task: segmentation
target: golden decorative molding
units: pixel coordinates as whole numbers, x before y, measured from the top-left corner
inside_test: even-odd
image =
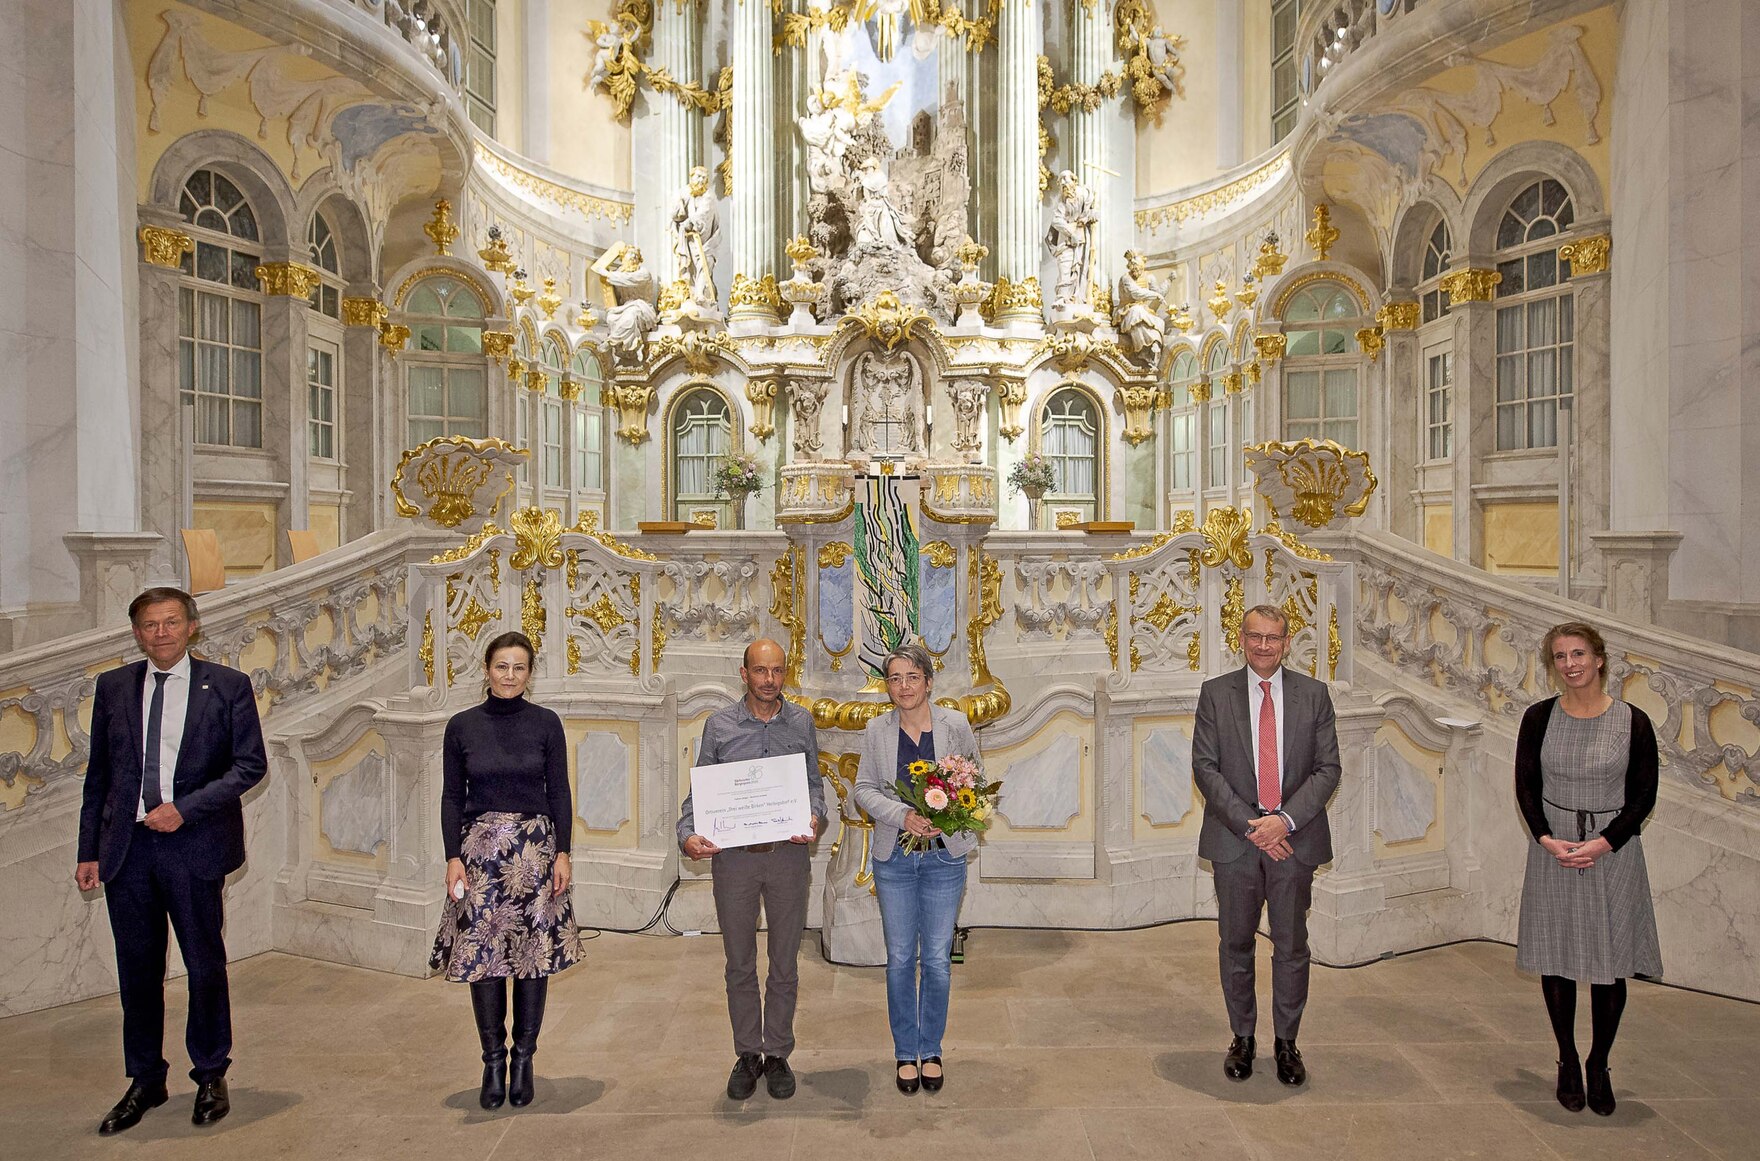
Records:
[[[1471,268],[1449,273],[1443,276],[1439,283],[1440,288],[1449,294],[1451,304],[1470,302],[1489,302],[1495,297],[1496,287],[1502,282],[1502,275],[1494,269],[1476,269]]]
[[[1213,395],[1213,381],[1207,376],[1194,381],[1189,390],[1191,400],[1198,404],[1209,402]]]
[[[1294,294],[1307,287],[1319,282],[1333,282],[1349,290],[1357,300],[1361,314],[1369,314],[1371,299],[1368,291],[1352,277],[1335,270],[1316,270],[1297,276],[1281,288],[1271,312],[1272,316],[1281,318]]]
[[[559,381],[558,391],[560,396],[564,401],[573,402],[579,401],[583,394],[583,385],[580,380],[573,378],[571,373],[565,371]]]
[[[563,304],[563,297],[556,293],[556,280],[552,277],[545,277],[543,281],[543,293],[538,296],[536,301],[546,320],[552,319],[556,310]]]
[[[381,328],[387,321],[389,312],[387,306],[376,298],[368,297],[342,297],[341,302],[341,320],[345,326]]]
[[[459,545],[430,557],[430,563],[456,563],[467,559],[477,552],[485,542],[494,537],[505,534],[503,530],[490,521]]]
[[[1257,488],[1276,517],[1288,516],[1313,529],[1331,527],[1343,517],[1361,517],[1378,483],[1366,452],[1348,449],[1330,440],[1307,439],[1285,442],[1270,442],[1247,446],[1247,461],[1257,480]]]
[[[1288,337],[1281,333],[1260,333],[1253,339],[1255,350],[1263,361],[1275,363],[1284,357],[1287,349]]]
[[[138,236],[143,248],[143,258],[148,264],[171,269],[181,269],[183,254],[194,252],[195,246],[193,237],[175,229],[146,225],[139,228]]]
[[[730,292],[729,303],[731,310],[743,312],[755,311],[780,317],[783,310],[783,301],[773,274],[766,273],[760,279],[743,274],[735,274]]]
[[[1137,210],[1134,215],[1137,228],[1153,234],[1170,223],[1182,223],[1188,220],[1207,216],[1243,198],[1254,190],[1278,177],[1287,169],[1289,158],[1287,151],[1247,174],[1213,190],[1160,206]]]
[[[1384,304],[1376,314],[1377,321],[1384,333],[1396,331],[1409,331],[1417,329],[1421,320],[1421,303],[1415,302],[1391,302]]]
[[[541,368],[534,366],[527,369],[523,376],[524,385],[528,391],[536,394],[545,392],[547,385],[547,375]]]
[[[1330,248],[1337,242],[1341,235],[1339,230],[1331,224],[1329,204],[1322,202],[1315,205],[1313,209],[1313,225],[1304,237],[1314,253],[1316,261],[1323,262],[1328,261]]]
[[[321,278],[319,271],[311,267],[292,262],[261,263],[255,267],[253,272],[266,295],[307,299],[320,284]]]
[[[817,555],[817,566],[822,569],[833,569],[840,568],[849,558],[853,550],[850,544],[839,541],[832,541],[822,546]]]
[[[1198,530],[1206,543],[1200,554],[1200,561],[1207,567],[1220,567],[1226,562],[1232,563],[1237,569],[1247,570],[1252,568],[1252,554],[1249,542],[1251,531],[1251,516],[1249,511],[1226,506],[1211,509]]]
[[[1573,276],[1606,273],[1610,268],[1611,237],[1607,235],[1597,235],[1577,240],[1558,249],[1558,257],[1571,263]]]
[[[1261,243],[1254,261],[1253,274],[1265,283],[1281,274],[1288,260],[1288,256],[1282,253],[1279,248],[1280,239],[1274,231],[1268,231]]]
[[[511,529],[516,538],[516,549],[509,561],[510,567],[517,571],[524,571],[536,564],[548,568],[558,568],[564,565],[564,555],[561,546],[562,525],[558,510],[529,506],[514,511],[510,517]]]
[[[459,235],[460,229],[452,222],[450,201],[443,198],[436,201],[433,214],[423,227],[423,232],[435,246],[437,256],[449,256],[450,247]]]
[[[895,291],[889,289],[882,291],[856,309],[845,314],[839,325],[852,323],[859,325],[868,338],[892,351],[902,342],[911,337],[913,330],[922,327],[932,334],[936,330],[931,316],[918,308],[903,304]]]
[[[453,529],[480,516],[491,516],[515,484],[511,467],[531,454],[497,438],[478,439],[458,435],[437,437],[404,452],[392,474],[391,487],[396,515],[407,518],[423,518],[442,528]],[[420,490],[416,500],[410,499],[405,490],[410,483]]]
[[[402,351],[411,337],[411,328],[406,325],[385,323],[380,328],[380,343],[394,359],[398,352]]]
[[[1244,377],[1241,371],[1231,371],[1223,375],[1223,385],[1225,395],[1239,395],[1243,389],[1244,383]]]
[[[567,187],[520,168],[478,142],[475,148],[476,156],[500,177],[519,189],[588,218],[600,218],[612,223],[627,225],[633,220],[634,204],[600,197]]]
[[[1214,282],[1214,291],[1212,295],[1207,301],[1207,306],[1218,324],[1224,323],[1233,309],[1234,304],[1228,292],[1226,284],[1223,280],[1219,279]]]
[[[1385,347],[1385,338],[1382,328],[1378,326],[1358,329],[1355,333],[1355,337],[1360,350],[1367,355],[1372,363],[1376,362],[1380,354]]]
[[[601,530],[599,526],[600,515],[597,509],[590,508],[583,511],[569,531],[587,536],[618,555],[628,559],[644,561],[654,561],[658,559],[654,554],[635,547],[618,539],[609,532]]]
[[[656,363],[674,355],[682,356],[690,370],[699,374],[708,374],[715,370],[718,361],[728,359],[737,354],[737,347],[725,332],[706,333],[692,330],[681,335],[666,335],[651,344],[657,355]]]
[[[776,379],[764,378],[747,379],[744,394],[753,407],[754,421],[747,430],[762,443],[775,433],[774,420],[774,409],[778,385]]]
[[[476,293],[485,311],[491,310],[496,299],[488,284],[471,270],[441,265],[437,265],[418,270],[407,277],[392,297],[390,305],[392,310],[401,311],[409,294],[416,284],[424,279],[437,276],[443,276],[464,282]]]
[[[1248,387],[1257,387],[1262,380],[1262,370],[1260,362],[1254,361],[1244,365],[1244,370]]]
[[[923,558],[934,568],[949,568],[954,567],[956,560],[956,550],[947,541],[931,541],[924,545],[922,551]]]
[[[1030,276],[1018,282],[1013,282],[1006,277],[998,276],[990,300],[988,313],[992,321],[1000,321],[1012,316],[1039,317],[1043,310],[1042,292],[1037,276]]]
[[[476,251],[486,270],[495,273],[510,273],[515,269],[517,264],[510,251],[506,239],[498,226],[491,226],[489,230],[489,245]]]

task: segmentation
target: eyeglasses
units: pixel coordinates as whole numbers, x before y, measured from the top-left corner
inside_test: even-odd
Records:
[[[923,684],[925,680],[924,674],[913,672],[888,675],[885,680],[890,685],[896,685],[913,686]]]
[[[1285,634],[1243,633],[1243,640],[1248,644],[1258,646],[1276,645],[1288,639]]]

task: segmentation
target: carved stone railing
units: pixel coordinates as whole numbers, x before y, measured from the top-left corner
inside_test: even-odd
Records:
[[[1336,0],[1329,4],[1323,1],[1305,8],[1298,33],[1299,82],[1303,95],[1312,95],[1339,64],[1379,34],[1397,25],[1400,19],[1425,4],[1428,0]]]
[[[358,673],[401,649],[405,635],[405,550],[411,539],[405,532],[380,532],[358,540],[333,553],[200,598],[201,626],[192,652],[250,673],[266,725],[332,683]],[[16,814],[39,794],[83,772],[90,751],[85,722],[99,672],[140,655],[128,627],[120,624],[0,657],[0,820]]]
[[[327,0],[332,5],[356,9],[378,22],[404,41],[415,54],[438,73],[453,90],[461,89],[463,79],[463,62],[468,36],[462,17],[455,4],[442,0]]]
[[[1425,551],[1387,533],[1355,531],[1340,550],[1357,561],[1357,638],[1364,657],[1394,670],[1409,689],[1415,684],[1469,705],[1512,730],[1527,705],[1550,694],[1541,644],[1550,626],[1578,619],[1596,626],[1607,640],[1608,687],[1650,714],[1655,722],[1662,762],[1671,777],[1749,807],[1760,809],[1760,657],[1649,626],[1612,622],[1606,611],[1516,585]]]

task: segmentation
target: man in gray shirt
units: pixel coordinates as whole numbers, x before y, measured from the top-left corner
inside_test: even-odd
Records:
[[[761,1074],[771,1097],[783,1100],[795,1094],[796,1080],[786,1060],[794,1045],[793,1022],[798,990],[797,957],[807,915],[810,858],[807,847],[822,829],[826,815],[823,781],[818,770],[818,740],[811,712],[782,698],[787,659],[781,645],[763,638],[747,647],[740,670],[746,696],[711,715],[705,723],[695,762],[704,765],[798,753],[805,754],[814,833],[779,842],[723,849],[696,831],[691,795],[683,803],[676,831],[682,852],[693,860],[712,858],[713,891],[726,960],[725,981],[737,1059],[727,1084],[728,1097],[742,1102],[753,1094]],[[761,999],[757,975],[757,930],[761,903],[768,922],[768,971]]]

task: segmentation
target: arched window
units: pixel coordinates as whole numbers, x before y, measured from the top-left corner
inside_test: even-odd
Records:
[[[474,291],[462,281],[443,273],[424,278],[410,293],[403,307],[414,337],[411,353],[403,359],[408,375],[408,434],[411,447],[442,435],[485,436],[487,424],[487,389],[485,368],[481,356],[484,307]]]
[[[310,264],[320,272],[322,282],[313,292],[310,302],[313,309],[332,319],[340,319],[340,268],[335,237],[322,214],[313,213],[307,239]]]
[[[492,138],[496,130],[496,15],[496,0],[464,0],[467,27],[464,82],[467,111],[473,123]]]
[[[1451,259],[1451,242],[1446,222],[1438,221],[1426,243],[1419,289],[1422,306],[1422,322],[1427,323],[1440,319],[1447,311],[1450,305],[1449,297],[1439,286],[1441,278],[1448,270]]]
[[[1569,288],[1570,264],[1558,257],[1559,237],[1574,225],[1574,208],[1567,191],[1555,180],[1545,178],[1526,187],[1511,200],[1498,228],[1496,268],[1502,279],[1496,289],[1497,396],[1496,415],[1498,451],[1556,447],[1558,402],[1572,395],[1574,387],[1574,300]]]
[[[1320,281],[1293,294],[1284,312],[1284,333],[1289,336],[1284,374],[1284,439],[1293,440],[1305,438],[1331,439],[1350,449],[1358,445],[1357,376],[1360,357],[1354,345],[1354,332],[1365,324],[1358,298],[1345,286],[1333,281]]]
[[[717,527],[729,527],[731,512],[727,498],[717,495],[713,477],[721,459],[733,449],[733,425],[730,407],[725,397],[710,388],[698,387],[690,390],[675,407],[670,428],[674,519],[693,522],[704,513],[715,513]]]
[[[542,357],[540,365],[544,378],[544,388],[539,404],[541,478],[544,488],[559,489],[565,486],[566,451],[565,446],[564,403],[561,397],[561,378],[567,362],[567,355],[560,339],[551,334],[541,344]]]
[[[181,267],[185,276],[178,296],[179,388],[196,406],[196,440],[202,444],[252,448],[262,448],[261,288],[254,271],[262,260],[257,221],[251,205],[234,183],[213,170],[199,170],[188,178],[180,198],[180,209],[195,241],[194,254],[184,254]]]
[[[604,405],[601,400],[604,378],[599,362],[590,351],[584,349],[576,353],[571,364],[572,377],[579,385],[580,396],[574,412],[575,485],[577,490],[592,493],[603,493],[605,489],[604,420]]]
[[[1079,510],[1083,521],[1098,519],[1100,468],[1100,420],[1095,405],[1086,393],[1073,387],[1057,389],[1048,399],[1041,412],[1041,451],[1051,466],[1054,479],[1045,499],[1056,508]]]
[[[1169,468],[1168,487],[1171,492],[1191,492],[1196,484],[1194,476],[1197,408],[1192,399],[1192,387],[1198,376],[1197,359],[1190,350],[1182,349],[1175,355],[1170,372],[1169,445]]]
[[[1218,342],[1212,346],[1206,359],[1205,370],[1211,384],[1211,399],[1205,406],[1207,447],[1206,488],[1218,488],[1227,487],[1230,452],[1228,401],[1224,390],[1223,379],[1227,366],[1226,343]]]

